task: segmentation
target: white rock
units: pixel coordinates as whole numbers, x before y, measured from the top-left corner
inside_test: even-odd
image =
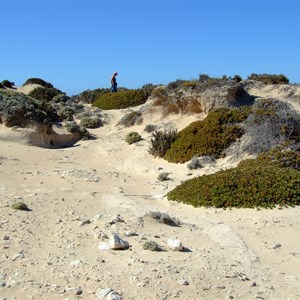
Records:
[[[72,266],[78,267],[84,263],[80,260],[76,260],[74,261],[73,261],[69,264]]]
[[[183,251],[184,248],[180,240],[176,239],[169,239],[167,242],[167,244],[170,250],[175,251]]]
[[[96,292],[96,296],[100,299],[113,300],[122,300],[122,297],[116,292],[110,288],[101,288]]]
[[[99,249],[102,250],[107,250],[111,249],[116,250],[126,249],[129,247],[129,243],[126,241],[120,238],[117,234],[113,233],[110,238],[109,242],[107,243],[100,243],[99,245]]]

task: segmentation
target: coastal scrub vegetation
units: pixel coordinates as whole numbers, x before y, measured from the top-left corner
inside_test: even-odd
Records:
[[[244,124],[245,131],[250,138],[244,150],[250,153],[259,153],[267,151],[285,142],[300,142],[300,116],[290,104],[274,99],[258,99],[251,108],[251,112]]]
[[[266,84],[289,84],[289,80],[285,75],[281,74],[275,75],[277,74],[258,74],[252,73],[249,77],[248,75],[248,80],[254,80],[262,82]]]
[[[300,205],[300,180],[299,171],[291,168],[283,168],[275,165],[275,163],[261,163],[265,160],[260,159],[244,161],[235,168],[220,171],[210,175],[205,175],[188,180],[171,191],[167,195],[168,200],[172,200],[192,205],[196,207],[202,206],[209,207],[213,206],[218,208],[237,207],[251,208],[258,207],[272,208],[277,205],[282,206],[289,206]]]
[[[175,140],[163,156],[168,162],[179,163],[183,163],[189,161],[194,156],[213,156],[217,158],[222,156],[223,151],[244,134],[244,129],[238,124],[246,119],[251,110],[248,106],[243,106],[243,107],[231,109],[229,108],[219,108],[210,112],[204,120],[191,123],[190,125],[179,132]]]
[[[152,134],[151,142],[151,146],[149,150],[150,155],[151,154],[155,157],[164,157],[165,154],[172,144],[176,140],[177,136],[177,130],[169,130],[167,131],[154,131]]]
[[[36,99],[50,102],[51,101],[56,97],[59,95],[63,94],[62,91],[52,87],[51,88],[47,87],[37,87],[28,94],[31,97]]]
[[[148,95],[142,90],[136,89],[138,90],[123,90],[119,91],[116,93],[107,93],[101,94],[97,96],[95,101],[92,104],[93,107],[97,107],[104,110],[122,109],[125,108],[137,106],[145,103],[148,97]]]
[[[142,140],[142,136],[139,133],[135,132],[129,132],[126,136],[125,140],[128,144],[132,144]]]
[[[52,122],[59,120],[59,118],[56,112],[49,103],[35,99],[31,98],[24,94],[8,90],[2,90],[0,93],[0,114],[1,118],[6,126],[10,127],[15,126],[21,126],[23,127],[31,123],[35,122],[45,124],[49,124]]]
[[[31,78],[27,79],[23,85],[24,86],[30,84],[37,84],[42,86],[46,88],[53,88],[53,85],[50,83],[45,81],[45,80],[38,78]]]

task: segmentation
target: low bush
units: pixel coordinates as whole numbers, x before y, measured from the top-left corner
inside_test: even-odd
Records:
[[[149,124],[145,126],[144,131],[148,133],[150,133],[156,130],[157,128],[157,126],[152,124]]]
[[[3,86],[7,88],[13,88],[13,86],[12,82],[11,82],[8,80],[3,80],[2,83]]]
[[[97,107],[104,110],[119,109],[120,109],[137,106],[145,103],[147,99],[147,95],[145,94],[143,90],[123,90],[115,93],[110,93],[100,94],[92,104],[93,107]]]
[[[238,138],[242,136],[244,132],[242,128],[238,123],[244,121],[249,113],[250,109],[247,107],[242,107],[238,109],[220,108],[210,112],[206,118],[202,121],[197,121],[192,123],[187,127],[178,133],[178,136],[163,156],[163,158],[170,162],[177,163],[183,163],[191,160],[193,156],[214,156],[217,158],[223,156],[223,151],[233,143]]]
[[[88,128],[97,128],[103,125],[100,117],[96,116],[93,116],[89,117],[83,117],[80,121],[80,125],[85,127]]]
[[[134,111],[129,113],[128,113],[123,116],[119,122],[118,125],[124,125],[125,127],[129,127],[134,125],[138,125],[142,124],[143,120],[142,114],[140,112],[136,112]]]
[[[38,78],[30,78],[26,80],[26,82],[22,85],[24,86],[30,84],[38,84],[46,88],[53,88],[53,85],[52,84],[47,82],[42,79]]]
[[[256,101],[252,108],[252,111],[245,122],[245,131],[250,137],[248,143],[244,145],[246,151],[250,153],[259,153],[267,151],[287,141],[294,141],[298,142],[300,139],[300,117],[299,115],[290,104],[274,99],[261,99]]]
[[[31,210],[29,208],[25,203],[21,202],[17,202],[13,204],[12,205],[11,207],[16,210],[29,211]]]
[[[75,135],[77,135],[81,138],[85,139],[89,139],[92,138],[92,137],[86,128],[77,124],[76,122],[72,121],[68,122],[66,122],[64,126],[65,126],[66,130]]]
[[[170,130],[168,131],[163,131],[165,132],[159,131],[155,131],[152,135],[151,142],[151,146],[149,150],[150,155],[151,154],[155,157],[163,157],[172,144],[176,140],[177,136],[177,130]]]
[[[198,83],[197,81],[185,81],[182,83],[182,87],[185,88],[190,88],[192,89],[197,87]]]
[[[242,207],[246,208],[263,207],[273,208],[275,205],[288,206],[300,205],[300,180],[299,171],[292,169],[280,167],[262,163],[256,160],[245,161],[236,168],[220,171],[214,174],[203,176],[188,180],[167,194],[167,199],[193,205],[195,208],[200,206],[224,208],[229,207]]]
[[[187,165],[187,167],[189,170],[193,170],[197,169],[202,168],[202,166],[198,157],[197,156],[193,156],[191,160]]]
[[[142,140],[142,139],[141,135],[136,132],[131,132],[127,134],[125,140],[128,144],[132,144]]]
[[[5,88],[3,84],[0,82],[0,89],[4,89]]]
[[[274,148],[269,151],[262,153],[258,156],[256,160],[251,160],[251,164],[262,165],[269,165],[282,168],[289,168],[294,169],[300,171],[300,144],[292,145],[286,144],[288,145],[277,146],[279,147]],[[249,163],[249,160],[244,160],[238,165],[242,166]]]
[[[0,92],[0,116],[4,124],[9,127],[14,126],[19,126],[23,127],[33,123],[37,123],[48,124],[55,121],[59,120],[56,110],[51,107],[48,103],[31,98],[24,94],[8,90],[4,90]]]
[[[48,101],[49,102],[53,100],[53,98],[61,94],[63,94],[61,91],[55,88],[50,88],[38,87],[31,91],[28,95],[33,98],[40,100]]]
[[[170,226],[174,226],[176,227],[181,225],[181,221],[176,218],[171,217],[167,214],[159,211],[151,211],[146,214],[146,216],[147,216],[154,219],[155,220],[159,223],[165,224]]]
[[[285,75],[281,74],[277,75],[273,74],[257,74],[253,73],[247,78],[250,80],[254,80],[262,82],[266,84],[289,84],[289,80]]]
[[[77,95],[71,97],[72,102],[81,102],[90,104],[92,103],[101,95],[109,93],[110,90],[108,89],[96,89],[92,90],[87,90]]]
[[[155,251],[159,251],[161,250],[159,245],[155,241],[147,240],[149,241],[145,241],[143,244],[143,249],[146,250]]]
[[[165,172],[163,172],[159,174],[157,178],[159,181],[165,181],[170,180],[169,175],[169,173]]]

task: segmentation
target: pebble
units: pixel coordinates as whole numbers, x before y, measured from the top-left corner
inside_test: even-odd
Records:
[[[186,279],[182,278],[179,280],[179,283],[182,285],[189,285],[189,283]]]
[[[281,247],[282,245],[280,243],[276,243],[273,247],[273,249],[276,249]]]

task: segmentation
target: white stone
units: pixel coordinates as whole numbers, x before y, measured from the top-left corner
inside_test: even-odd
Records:
[[[167,244],[170,250],[175,251],[183,251],[184,248],[180,240],[176,239],[169,239],[167,242]]]

